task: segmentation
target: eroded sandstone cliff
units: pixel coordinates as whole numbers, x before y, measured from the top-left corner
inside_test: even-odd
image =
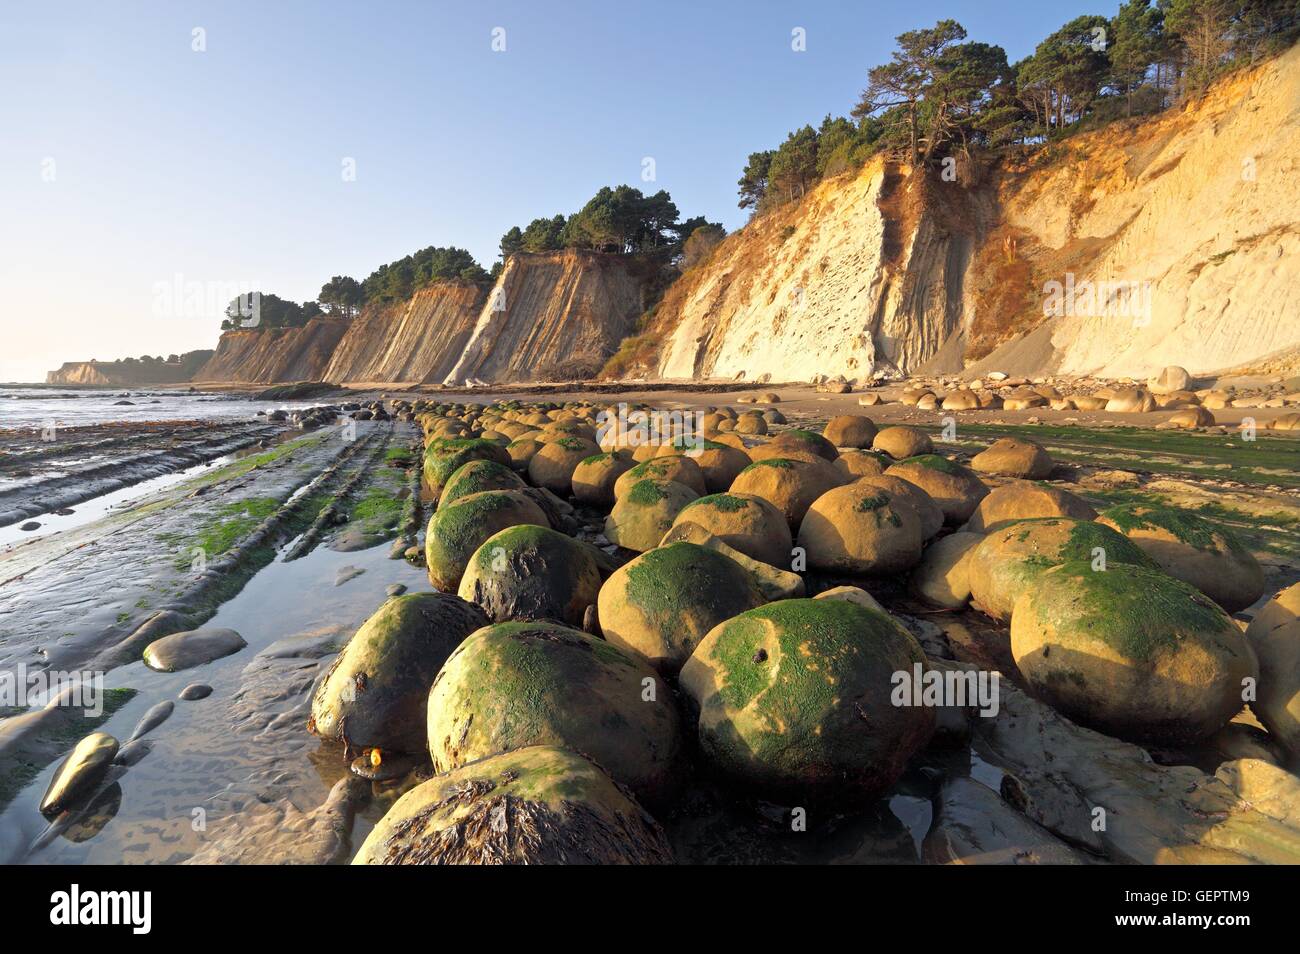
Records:
[[[349,320],[341,318],[317,317],[299,327],[285,328],[247,329],[223,332],[214,356],[194,375],[194,382],[225,383],[271,383],[321,380],[338,343],[348,329]]]

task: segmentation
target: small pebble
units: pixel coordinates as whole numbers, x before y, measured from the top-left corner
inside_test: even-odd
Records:
[[[388,585],[385,590],[386,595],[390,597],[396,597],[406,592],[407,588],[405,584],[397,583]]]
[[[205,698],[211,694],[213,690],[211,686],[200,683],[195,683],[187,686],[179,693],[178,698],[184,701],[196,701]]]

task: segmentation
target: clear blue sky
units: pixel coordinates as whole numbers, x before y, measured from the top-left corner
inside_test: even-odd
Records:
[[[653,3],[559,2],[365,3],[235,2],[9,3],[0,8],[0,284],[5,294],[0,380],[37,380],[63,360],[175,352],[215,345],[219,313],[157,307],[159,282],[240,283],[299,300],[312,298],[332,273],[363,277],[378,265],[428,245],[460,245],[490,266],[501,233],[536,216],[572,212],[602,184],[669,189],[684,216],[704,214],[734,230],[745,220],[735,203],[735,183],[748,152],[774,145],[793,127],[851,109],[870,66],[888,59],[895,34],[951,16],[967,27],[971,38],[1001,44],[1014,61],[1068,19],[1083,12],[1113,14],[1117,2],[918,0],[909,3],[658,0]],[[655,158],[657,182],[641,182],[642,158]],[[807,52],[791,50],[793,28],[806,29]],[[505,28],[506,51],[491,50],[493,27]],[[206,52],[193,51],[193,29],[205,30]],[[356,160],[355,182],[342,178],[344,158]]]

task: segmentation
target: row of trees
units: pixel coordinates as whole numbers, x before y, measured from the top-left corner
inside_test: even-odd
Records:
[[[777,149],[750,154],[738,184],[739,207],[759,210],[799,198],[817,179],[857,166],[881,150],[918,165],[931,165],[954,155],[969,156],[974,148],[1033,147],[1099,122],[1158,110],[1203,88],[1217,76],[1240,65],[1254,63],[1293,42],[1300,31],[1300,0],[1131,0],[1126,0],[1112,18],[1088,14],[1075,18],[1039,43],[1032,54],[1012,65],[1000,46],[967,40],[966,30],[953,19],[899,35],[891,60],[868,71],[868,84],[849,119],[827,117],[817,130],[808,125],[791,133]]]
[[[680,212],[668,192],[663,189],[649,196],[626,184],[613,187],[603,187],[577,212],[567,217],[561,214],[535,219],[524,228],[514,226],[503,235],[500,244],[502,260],[519,251],[539,252],[571,248],[580,248],[620,254],[662,254],[671,259],[679,255],[692,232],[703,226],[721,230],[719,223],[708,223],[703,216],[680,220]]]
[[[280,328],[301,326],[323,313],[320,303],[316,301],[309,301],[300,304],[280,297],[272,293],[256,292],[234,298],[225,309],[226,318],[221,321],[221,330],[230,330],[245,326],[259,328]],[[254,317],[254,301],[256,305],[256,325],[251,324]]]

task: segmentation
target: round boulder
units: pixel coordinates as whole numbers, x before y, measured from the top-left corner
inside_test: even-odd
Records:
[[[1036,442],[1024,439],[1006,437],[996,441],[986,449],[972,458],[970,467],[977,472],[993,475],[1035,480],[1044,479],[1049,476],[1054,466],[1054,462],[1046,450]]]
[[[872,448],[882,452],[897,460],[933,453],[933,442],[925,431],[910,426],[891,426],[878,431],[872,443]]]
[[[629,562],[609,577],[599,593],[598,616],[605,640],[636,653],[665,675],[675,675],[706,633],[719,623],[765,602],[746,571],[740,565],[718,551],[688,542],[679,542],[655,548]]]
[[[1200,592],[1156,569],[1134,566],[1097,573],[1088,562],[1072,562],[1045,573],[1019,597],[1011,617],[1011,648],[1016,665],[1033,692],[1073,721],[1129,741],[1174,745],[1193,744],[1213,734],[1242,709],[1245,680],[1259,678],[1256,658],[1246,637],[1221,608]]]
[[[846,449],[833,461],[833,466],[840,471],[846,482],[866,476],[878,476],[883,474],[893,460],[873,451],[860,449]]]
[[[691,489],[697,495],[703,495],[708,492],[703,473],[694,460],[682,454],[675,454],[664,456],[657,456],[638,464],[623,474],[616,480],[614,490],[616,500],[625,495],[633,485],[643,480],[674,481]]]
[[[698,498],[681,509],[672,523],[674,528],[689,522],[697,524],[732,548],[752,558],[776,567],[787,567],[790,563],[793,542],[790,527],[783,513],[768,500],[754,495],[735,493],[721,493]]]
[[[907,505],[914,509],[920,521],[923,538],[928,540],[939,532],[944,524],[944,512],[925,490],[915,483],[887,473],[881,476],[860,478],[857,483],[889,492],[896,505]]]
[[[527,487],[525,481],[509,466],[494,460],[472,460],[461,466],[449,478],[439,499],[440,506],[470,495],[495,490],[520,490]]]
[[[1272,737],[1293,757],[1300,756],[1300,582],[1279,593],[1262,608],[1247,627],[1246,635],[1257,656],[1260,669],[1258,696],[1251,704],[1251,708]]]
[[[458,589],[460,598],[478,604],[496,623],[513,619],[548,619],[580,626],[587,607],[596,602],[601,584],[599,565],[591,547],[551,529],[538,525],[521,525],[504,529],[486,540],[470,558]]]
[[[615,500],[614,487],[619,477],[637,465],[628,450],[616,450],[585,457],[574,470],[571,481],[573,493],[578,502],[592,507],[607,508],[612,506]]]
[[[909,759],[929,740],[935,726],[934,708],[893,704],[895,673],[911,673],[926,660],[912,636],[890,616],[850,601],[834,599],[795,599],[776,602],[738,615],[709,632],[681,671],[680,686],[699,705],[699,739],[703,757],[718,771],[760,796],[787,803],[860,802],[889,788],[903,772]]]
[[[731,494],[751,495],[761,497],[774,505],[784,514],[791,529],[797,528],[812,502],[831,489],[843,483],[843,475],[827,462],[772,458],[755,462],[740,472],[730,489]]]
[[[544,511],[531,497],[520,491],[499,490],[474,494],[441,504],[430,519],[426,533],[425,560],[430,583],[439,590],[454,591],[458,586],[471,557],[486,540],[506,528],[526,524],[547,527],[551,525]]]
[[[987,486],[966,468],[940,455],[930,454],[906,459],[888,468],[886,475],[900,478],[917,486],[927,494],[941,510],[946,523],[958,525],[968,521],[978,504],[989,492]]]
[[[529,480],[535,485],[544,488],[561,497],[568,497],[572,491],[572,478],[577,467],[585,459],[600,453],[600,449],[596,443],[584,437],[570,435],[554,437],[542,446],[530,459],[528,465]]]
[[[472,460],[491,460],[510,467],[511,456],[507,449],[493,441],[474,438],[446,438],[432,441],[426,448],[423,464],[423,472],[426,483],[435,495],[440,495],[448,479],[464,464]]]
[[[806,551],[809,566],[822,570],[855,574],[881,574],[906,570],[918,563],[922,554],[923,534],[920,519],[914,507],[895,499],[891,492],[859,482],[830,490],[815,501],[808,510],[799,528],[797,545]]]
[[[824,428],[823,435],[836,448],[870,448],[876,436],[878,429],[873,421],[864,415],[839,415],[830,419]]]
[[[551,624],[516,622],[485,627],[465,639],[438,673],[428,697],[427,723],[429,748],[435,771],[442,773],[486,757],[532,745],[554,745],[585,754],[648,803],[663,805],[677,789],[683,766],[683,742],[679,716],[670,689],[644,660],[610,643],[577,630]]]
[[[630,485],[618,498],[605,522],[605,536],[613,543],[626,549],[644,552],[658,546],[680,511],[699,496],[695,490],[675,480],[644,478]]]
[[[910,582],[912,591],[928,603],[942,608],[956,610],[965,607],[971,598],[969,554],[985,539],[981,534],[956,532],[935,541],[925,549],[920,565],[913,571]]]
[[[1069,517],[1081,520],[1094,520],[1097,515],[1095,510],[1083,499],[1067,491],[1027,481],[1016,481],[994,489],[980,501],[964,529],[968,531],[985,533],[1007,522],[1042,517]]]

